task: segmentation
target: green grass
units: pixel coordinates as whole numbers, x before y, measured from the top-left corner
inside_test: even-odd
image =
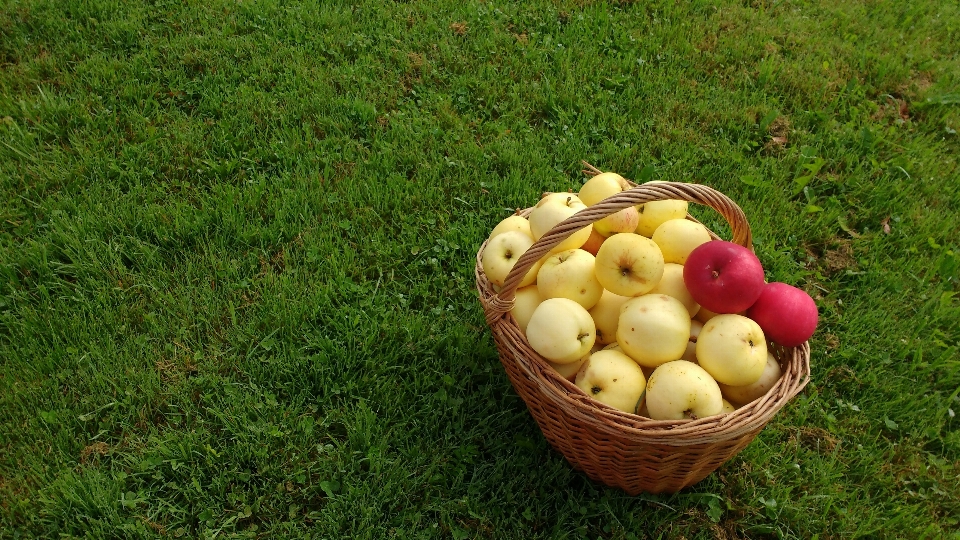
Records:
[[[960,301],[956,298],[960,260],[960,108],[960,10],[953,2],[704,2],[598,3],[574,0],[359,3],[261,1],[147,2],[0,0],[0,538],[90,537],[546,538],[955,537],[960,526]],[[531,206],[542,191],[577,189],[581,159],[634,178],[704,182],[728,194],[746,210],[769,278],[799,284],[817,297],[822,323],[812,342],[813,383],[745,451],[700,484],[677,495],[632,497],[590,482],[550,449],[504,375],[473,289],[474,255],[487,232],[513,208]],[[722,233],[715,215],[696,213]]]

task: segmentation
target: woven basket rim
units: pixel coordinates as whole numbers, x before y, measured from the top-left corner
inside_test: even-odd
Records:
[[[752,236],[743,211],[725,195],[705,185],[669,182],[638,186],[631,182],[632,188],[577,213],[555,227],[534,244],[518,261],[498,293],[484,274],[480,259],[488,241],[483,242],[477,253],[475,273],[477,289],[491,330],[501,338],[509,340],[522,354],[516,354],[516,363],[539,388],[541,397],[573,414],[590,418],[598,432],[621,438],[625,436],[635,443],[652,443],[670,446],[689,446],[745,437],[762,429],[782,407],[801,391],[810,380],[810,348],[808,342],[797,347],[787,348],[768,342],[768,349],[781,364],[782,376],[764,396],[729,413],[698,419],[658,421],[612,408],[591,398],[575,385],[563,377],[530,347],[510,311],[516,287],[528,268],[568,236],[581,228],[633,204],[666,199],[682,199],[711,206],[727,219],[736,243],[752,248]],[[585,163],[588,174],[596,174],[600,171]],[[529,215],[532,207],[518,212],[525,217]],[[713,239],[720,238],[710,230]],[[697,221],[688,214],[687,219]]]

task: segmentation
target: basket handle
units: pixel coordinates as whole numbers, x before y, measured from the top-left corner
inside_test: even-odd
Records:
[[[639,185],[630,182],[634,187],[607,198],[601,202],[578,212],[555,226],[538,240],[521,256],[508,275],[498,296],[497,307],[510,309],[518,285],[531,267],[552,249],[578,230],[627,207],[654,201],[673,199],[703,204],[719,212],[730,225],[733,237],[733,242],[752,250],[752,233],[743,210],[733,201],[724,194],[705,185],[673,182],[651,183]],[[589,170],[583,172],[598,174],[600,171],[585,163]]]

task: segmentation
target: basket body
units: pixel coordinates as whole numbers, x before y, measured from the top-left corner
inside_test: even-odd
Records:
[[[630,494],[676,492],[700,481],[748,445],[782,406],[798,393],[809,380],[809,345],[784,349],[771,343],[767,346],[780,363],[783,375],[776,385],[763,397],[731,413],[697,420],[657,421],[616,410],[593,400],[573,384],[562,377],[532,349],[509,311],[517,280],[508,280],[499,294],[483,273],[480,262],[485,243],[478,253],[476,277],[479,295],[504,368],[515,390],[524,401],[548,442],[576,468],[592,479]],[[583,220],[565,228],[569,233],[547,234],[537,244],[567,237]],[[610,214],[618,208],[616,203],[610,203]],[[517,279],[527,270],[523,268],[517,272]],[[535,253],[531,258],[537,260],[543,254]],[[516,267],[524,265],[525,259],[521,258]],[[749,243],[749,228],[744,238]],[[659,193],[658,198],[672,198]],[[554,229],[563,228],[565,221]]]

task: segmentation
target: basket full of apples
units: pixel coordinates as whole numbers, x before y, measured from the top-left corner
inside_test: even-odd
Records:
[[[810,379],[808,338],[814,333],[818,319],[816,303],[803,291],[786,283],[767,283],[761,263],[752,250],[751,231],[742,209],[725,195],[705,185],[656,181],[639,186],[614,173],[605,173],[585,163],[589,178],[578,193],[549,193],[535,205],[499,222],[477,253],[476,278],[480,299],[506,372],[550,444],[574,466],[593,479],[632,494],[674,492],[698,482],[746,447],[771,419]],[[721,214],[730,226],[732,241],[724,241],[687,213],[689,202],[706,205]]]

